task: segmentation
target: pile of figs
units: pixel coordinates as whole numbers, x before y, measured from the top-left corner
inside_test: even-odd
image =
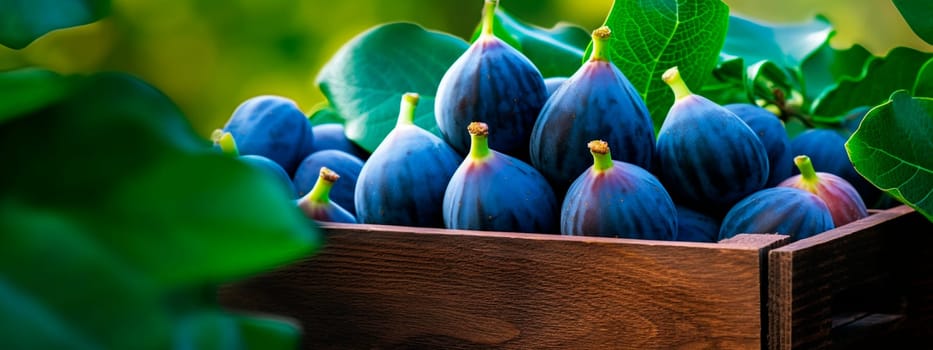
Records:
[[[858,179],[845,152],[836,150],[838,139],[825,136],[812,138],[805,132],[800,143],[790,139],[779,117],[751,102],[723,106],[691,91],[675,66],[659,76],[674,92],[675,100],[657,134],[644,101],[622,71],[613,63],[608,43],[613,31],[605,26],[592,31],[592,53],[572,76],[545,78],[528,58],[493,34],[495,0],[485,0],[482,31],[468,49],[450,66],[437,86],[434,110],[440,136],[413,124],[419,93],[414,91],[401,95],[397,125],[371,154],[347,139],[341,124],[312,125],[291,99],[272,95],[256,96],[242,103],[213,137],[217,148],[271,173],[309,219],[316,221],[664,240],[715,242],[742,233],[780,233],[798,240],[868,216],[864,199],[878,195],[870,188],[859,191],[851,184]]]

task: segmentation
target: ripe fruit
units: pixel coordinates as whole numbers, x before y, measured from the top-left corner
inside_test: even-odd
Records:
[[[313,126],[312,128],[314,136],[314,140],[311,153],[326,150],[339,150],[350,154],[364,161],[370,155],[362,148],[358,146],[345,136],[345,128],[342,124],[334,123],[327,123]]]
[[[663,79],[674,91],[676,99],[659,131],[656,146],[657,158],[660,164],[657,169],[664,184],[676,202],[701,210],[715,217],[720,217],[734,204],[748,195],[765,187],[769,172],[769,163],[765,147],[750,127],[732,112],[702,96],[692,94],[680,76],[677,66],[664,72]]]
[[[549,77],[544,79],[548,94],[550,97],[569,77]]]
[[[326,167],[341,175],[341,181],[335,183],[330,193],[330,198],[349,212],[355,215],[355,190],[359,175],[364,165],[364,161],[353,155],[346,152],[334,149],[326,149],[314,152],[305,158],[301,163],[295,173],[293,180],[299,196],[303,196],[309,192],[318,180],[320,167]]]
[[[636,165],[612,159],[607,141],[597,140],[587,143],[594,162],[571,185],[562,204],[561,223],[561,233],[565,235],[578,235],[661,240],[674,240],[677,236],[678,218],[674,203],[658,179],[646,170]]]
[[[558,191],[562,191],[593,163],[588,155],[587,142],[598,139],[607,142],[614,158],[646,169],[650,169],[654,148],[654,129],[648,110],[640,96],[625,76],[611,61],[608,42],[611,31],[604,26],[592,32],[593,52],[589,59],[547,100],[532,130],[530,141],[530,161],[552,184]]]
[[[800,173],[781,182],[778,186],[798,188],[814,194],[822,199],[826,204],[831,212],[834,224],[837,227],[868,216],[867,208],[856,189],[843,178],[832,173],[820,172],[815,171],[814,167],[809,157],[805,155],[799,155],[793,159]]]
[[[770,187],[754,193],[743,199],[730,209],[720,225],[719,240],[729,238],[741,233],[765,233],[790,235],[791,240],[798,240],[835,228],[828,206],[820,198],[809,192],[795,188],[785,187]]]
[[[489,128],[484,122],[474,122],[467,127],[472,140],[470,152],[456,170],[445,191],[443,205],[443,217],[446,228],[460,229],[541,233],[557,233],[558,227],[559,209],[555,195],[543,176],[530,165],[503,153],[490,149],[488,140]]]
[[[704,242],[716,242],[719,234],[719,221],[712,217],[701,212],[682,205],[675,204],[677,211],[678,225],[676,241]]]
[[[792,175],[793,163],[793,154],[791,150],[790,141],[782,121],[772,112],[755,104],[745,103],[734,103],[723,106],[737,115],[753,130],[765,147],[769,162],[769,175],[765,187],[772,187]]]
[[[334,183],[341,177],[337,174],[326,167],[321,167],[319,171],[319,176],[317,182],[309,193],[303,196],[297,201],[297,205],[308,218],[319,221],[332,222],[353,223],[357,222],[354,216],[349,212],[328,197]]]
[[[441,139],[413,123],[415,108],[419,100],[419,95],[415,93],[407,93],[402,96],[399,117],[396,127],[386,136],[364,164],[358,177],[354,196],[357,218],[361,223],[431,227],[444,227],[441,211],[446,185],[463,158]]]
[[[255,167],[272,176],[276,182],[278,182],[290,198],[297,198],[298,196],[296,188],[292,180],[284,169],[276,162],[266,157],[258,155],[240,155],[236,141],[231,133],[218,129],[211,136],[214,148],[226,154],[234,157],[250,165]]]
[[[240,154],[247,155],[260,155],[271,159],[282,166],[291,177],[294,173],[302,159],[312,152],[313,138],[312,127],[305,115],[292,100],[281,96],[269,95],[261,95],[250,98],[239,105],[224,126],[223,130],[231,133],[236,140]]]
[[[461,154],[465,155],[470,148],[470,137],[464,131],[471,122],[480,121],[488,124],[497,136],[490,145],[493,149],[524,159],[528,151],[529,135],[537,117],[548,96],[543,76],[528,58],[493,34],[493,24],[498,0],[485,0],[482,32],[471,45],[447,70],[438,85],[435,102],[435,115],[438,127],[445,140]]]
[[[807,155],[811,160],[813,167],[823,172],[831,173],[840,176],[856,188],[863,200],[867,206],[875,204],[882,196],[883,192],[857,173],[848,156],[845,146],[846,139],[834,130],[812,128],[799,134],[791,140],[791,148],[794,155]],[[799,174],[799,170],[795,166],[792,170],[792,175]]]

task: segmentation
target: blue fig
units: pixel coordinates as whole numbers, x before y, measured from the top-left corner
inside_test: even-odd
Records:
[[[657,178],[645,169],[633,164],[612,159],[608,142],[601,140],[597,140],[587,143],[593,159],[592,165],[581,174],[571,185],[562,204],[561,221],[561,234],[566,235],[578,235],[660,240],[674,240],[677,236],[678,218],[675,206],[670,196]]]
[[[282,166],[291,177],[302,159],[311,153],[314,140],[312,126],[305,115],[293,100],[281,96],[271,95],[259,95],[246,100],[237,107],[225,125],[223,130],[231,133],[236,140],[240,154],[259,155],[271,159]]]
[[[218,129],[211,135],[215,148],[226,154],[234,157],[252,166],[257,168],[273,177],[274,179],[287,194],[291,198],[297,198],[298,196],[296,188],[291,178],[285,170],[276,162],[266,157],[258,155],[240,155],[236,141],[231,133]]]
[[[702,242],[716,242],[718,238],[720,224],[717,219],[702,212],[674,203],[677,210],[678,224],[677,241]]]
[[[362,223],[430,227],[443,227],[444,223],[441,213],[444,195],[447,184],[463,158],[442,139],[414,124],[414,112],[420,96],[416,93],[405,93],[402,98],[398,122],[365,162],[357,180],[354,199],[356,207],[357,219]]]
[[[313,126],[314,140],[311,153],[326,150],[339,150],[350,154],[364,161],[368,158],[369,154],[362,148],[346,137],[344,125],[336,123],[326,123]]]
[[[835,130],[819,128],[810,128],[799,134],[791,140],[791,148],[794,155],[808,155],[814,168],[824,172],[831,173],[843,178],[857,189],[865,205],[873,207],[882,197],[883,192],[869,182],[856,171],[848,156],[848,153],[845,148],[846,139]],[[801,172],[796,167],[792,169],[792,175],[796,175]]]
[[[769,161],[765,147],[749,126],[731,111],[702,96],[691,93],[676,66],[666,71],[662,78],[674,90],[675,100],[660,129],[656,143],[657,161],[661,180],[676,202],[705,212],[719,219],[734,204],[748,195],[765,187],[769,174]]]
[[[740,233],[783,234],[788,235],[794,241],[812,236],[834,228],[833,220],[829,209],[820,197],[800,189],[788,187],[770,187],[753,193],[734,205],[728,212],[721,224],[719,234],[720,240],[732,237]]]
[[[539,233],[557,233],[558,227],[559,207],[554,193],[544,177],[530,165],[516,158],[489,148],[489,126],[481,122],[474,122],[467,127],[472,140],[470,152],[456,170],[445,191],[443,205],[443,219],[447,228],[492,231],[501,231]]]
[[[447,70],[439,83],[435,100],[435,116],[438,127],[445,140],[463,156],[470,149],[470,137],[463,132],[472,121],[486,122],[497,134],[490,146],[498,151],[524,159],[528,151],[528,140],[535,121],[548,96],[546,85],[540,72],[526,56],[492,34],[498,0],[485,0],[482,29],[479,36],[470,46]]]
[[[298,195],[302,196],[311,191],[319,177],[319,168],[326,167],[341,175],[341,181],[335,183],[330,193],[330,198],[355,216],[355,190],[359,175],[364,165],[363,160],[349,153],[335,149],[326,149],[314,152],[306,157],[299,166],[292,180],[295,185]]]
[[[751,103],[735,103],[722,106],[737,115],[754,131],[765,147],[769,162],[769,168],[770,172],[765,187],[772,187],[792,175],[792,171],[794,167],[793,159],[794,155],[791,149],[789,137],[782,121],[773,113],[767,109]]]
[[[593,163],[587,155],[587,141],[598,139],[603,140],[609,144],[614,158],[650,170],[655,144],[653,124],[644,101],[621,71],[612,63],[608,43],[611,31],[604,26],[592,31],[593,48],[592,55],[545,103],[531,133],[530,144],[530,162],[558,189],[565,188]]]
[[[319,176],[317,181],[310,192],[300,198],[296,204],[308,218],[318,221],[326,222],[357,223],[356,218],[348,211],[330,199],[329,194],[334,184],[341,176],[326,167],[321,167],[319,171]]]
[[[549,77],[544,79],[548,94],[550,96],[569,78],[567,77],[556,76],[558,77]]]
[[[778,186],[791,187],[808,191],[821,198],[829,208],[833,218],[834,225],[838,227],[868,216],[867,208],[857,190],[845,179],[832,173],[820,172],[816,171],[808,155],[799,155],[794,158],[795,164],[801,173],[782,181]]]

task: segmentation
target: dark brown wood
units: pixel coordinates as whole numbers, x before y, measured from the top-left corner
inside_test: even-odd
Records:
[[[503,349],[749,349],[763,346],[764,263],[767,250],[787,239],[777,235],[744,235],[718,243],[663,242],[621,239],[430,229],[367,225],[325,224],[327,243],[317,254],[301,261],[220,289],[220,303],[230,309],[266,312],[297,319],[303,327],[303,349],[398,349],[421,348],[456,349],[498,348]]]
[[[890,348],[895,344],[919,343],[922,348],[933,348],[933,259],[933,225],[924,217],[905,205],[874,213],[870,217],[769,251],[769,324],[768,341],[770,349],[809,349]]]

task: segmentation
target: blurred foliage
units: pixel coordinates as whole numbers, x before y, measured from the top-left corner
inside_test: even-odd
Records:
[[[378,24],[393,21],[412,21],[430,29],[446,32],[462,38],[470,38],[480,18],[482,4],[480,0],[449,2],[423,0],[338,2],[282,0],[244,0],[222,1],[204,0],[174,1],[114,0],[109,18],[94,24],[52,32],[19,52],[0,47],[0,70],[36,65],[64,73],[116,70],[134,74],[151,83],[171,97],[191,120],[197,132],[205,136],[225,121],[240,102],[255,95],[269,93],[291,97],[308,113],[325,98],[314,85],[314,76],[340,46],[359,33]],[[839,31],[832,41],[841,48],[858,42],[876,54],[883,54],[895,46],[907,46],[929,51],[930,47],[913,33],[890,1],[854,2],[835,0],[816,2],[801,0],[780,1],[726,0],[734,13],[774,22],[805,21],[823,12]],[[518,19],[548,28],[563,20],[591,30],[603,23],[613,1],[580,0],[503,0],[500,5]]]

